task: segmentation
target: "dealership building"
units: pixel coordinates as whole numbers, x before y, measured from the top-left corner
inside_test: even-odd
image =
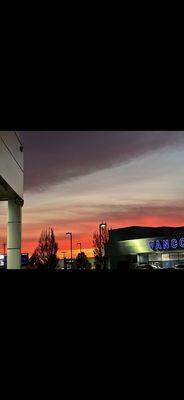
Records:
[[[139,265],[147,263],[156,265],[164,268],[168,268],[178,264],[184,264],[184,227],[151,227],[134,226],[118,229],[111,229],[109,232],[109,249],[110,269],[125,269],[128,267],[134,267],[138,264]]]
[[[24,164],[23,155],[23,147],[19,133],[14,131],[0,131],[0,201],[6,201],[8,204],[8,213],[7,236],[7,269],[21,269],[21,235],[22,219],[23,193]]]

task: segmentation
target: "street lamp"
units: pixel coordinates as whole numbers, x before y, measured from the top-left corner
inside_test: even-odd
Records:
[[[80,254],[81,252],[81,242],[80,242],[76,244],[80,246]]]
[[[72,232],[67,232],[66,235],[70,235],[70,239],[71,241],[70,240],[71,246],[71,268],[72,266]]]
[[[106,228],[106,223],[102,223],[99,225],[99,229],[100,243],[100,254],[102,257],[102,228]]]
[[[102,222],[99,226],[99,231],[100,245],[100,257],[102,262],[102,255],[103,257],[102,250],[102,228],[105,228],[106,230],[106,225],[107,227],[106,223],[104,223]]]

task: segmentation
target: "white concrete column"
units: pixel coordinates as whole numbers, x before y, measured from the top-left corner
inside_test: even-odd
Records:
[[[22,208],[20,203],[18,204],[17,205],[16,200],[9,200],[8,203],[8,221],[7,242],[7,269],[20,269],[21,267],[21,226]]]

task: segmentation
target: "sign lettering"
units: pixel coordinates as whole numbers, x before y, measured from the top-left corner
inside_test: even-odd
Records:
[[[174,238],[170,239],[157,240],[153,241],[153,240],[149,242],[149,248],[154,251],[170,250],[172,249],[174,250],[179,249],[183,249],[184,247],[184,237],[182,237],[178,239]]]

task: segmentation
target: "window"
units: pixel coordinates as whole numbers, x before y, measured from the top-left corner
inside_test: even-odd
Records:
[[[157,261],[161,261],[162,257],[162,254],[160,253],[150,253],[149,256],[149,260],[150,262]]]
[[[169,261],[170,257],[169,258],[169,253],[163,253],[162,256],[162,261],[163,261],[166,262],[164,261]]]
[[[184,253],[180,252],[182,253],[178,253],[178,256],[179,260],[184,260]]]

